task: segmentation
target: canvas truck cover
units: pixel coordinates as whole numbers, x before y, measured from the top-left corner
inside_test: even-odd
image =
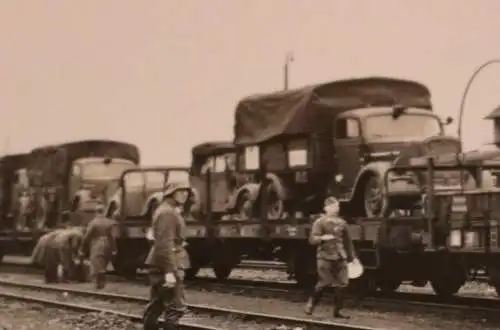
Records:
[[[226,152],[230,152],[236,149],[232,142],[218,141],[210,141],[212,142],[207,142],[197,145],[192,148],[192,158],[199,157],[204,157],[209,156],[216,153],[222,152],[222,153]]]
[[[25,153],[26,154],[17,154],[7,155],[1,158],[0,159],[0,167],[3,175],[11,175],[15,170],[23,168],[27,166],[29,154]]]
[[[64,173],[71,162],[79,158],[88,157],[100,157],[121,158],[129,160],[139,165],[140,157],[139,149],[135,146],[131,144],[123,142],[107,140],[85,140],[55,145],[51,145],[33,149],[30,154],[30,169],[34,176],[42,174],[42,180],[46,182],[51,182],[64,180]]]
[[[430,90],[422,84],[414,81],[383,77],[365,77],[353,79],[342,80],[307,86],[299,89],[246,97],[237,104],[235,112],[234,137],[235,145],[257,144],[280,136],[291,135],[309,134],[330,129],[336,116],[344,111],[368,107],[400,105],[410,107],[417,107],[432,110]]]

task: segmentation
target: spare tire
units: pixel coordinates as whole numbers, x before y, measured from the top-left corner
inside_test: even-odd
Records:
[[[285,211],[285,202],[283,196],[280,195],[279,190],[275,182],[270,182],[264,189],[263,196],[263,200],[266,203],[265,208],[267,219],[272,220],[277,220],[283,218]]]

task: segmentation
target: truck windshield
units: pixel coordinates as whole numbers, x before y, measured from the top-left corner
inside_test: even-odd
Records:
[[[389,114],[376,115],[370,116],[365,119],[363,130],[363,135],[368,139],[400,138],[405,139],[413,138],[418,139],[424,139],[431,136],[441,135],[442,129],[438,118],[430,115],[406,113],[395,119]]]
[[[84,180],[114,180],[119,179],[121,175],[125,170],[130,169],[135,167],[135,164],[131,161],[123,159],[114,159],[109,163],[105,162],[105,158],[97,157],[93,157],[91,158],[86,158],[80,159],[75,162],[75,165],[78,166],[80,173],[80,177]]]

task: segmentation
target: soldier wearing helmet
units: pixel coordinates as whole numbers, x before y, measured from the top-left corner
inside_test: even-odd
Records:
[[[81,256],[88,256],[91,264],[92,276],[95,281],[96,289],[104,289],[106,282],[106,269],[113,256],[116,255],[117,249],[117,240],[119,233],[118,222],[114,219],[106,217],[101,213],[104,209],[102,203],[96,206],[98,213],[88,224],[85,236],[83,238],[80,253]]]
[[[318,218],[313,224],[309,240],[310,243],[317,246],[317,264],[318,282],[315,287],[313,292],[306,305],[305,312],[310,315],[321,298],[325,288],[328,286],[334,286],[334,317],[339,318],[349,318],[339,313],[343,306],[343,291],[348,285],[347,263],[353,261],[355,257],[355,253],[352,241],[349,235],[346,221],[339,217],[339,213],[340,205],[337,199],[333,197],[329,197],[325,200],[324,207],[325,214]]]
[[[191,191],[189,184],[180,182],[174,182],[167,185],[164,194],[164,198],[154,214],[152,222],[152,246],[145,263],[149,268],[149,273],[151,286],[150,301],[144,313],[144,329],[157,329],[157,320],[163,313],[168,325],[166,329],[175,329],[175,324],[185,311],[183,281],[185,269],[189,268],[189,258],[185,249],[186,243],[186,224],[181,212],[190,195]],[[169,292],[169,298],[164,297],[165,292]]]

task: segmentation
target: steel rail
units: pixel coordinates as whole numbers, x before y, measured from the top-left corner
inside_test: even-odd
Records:
[[[467,295],[457,295],[446,297],[442,297],[432,293],[410,292],[395,292],[387,293],[376,291],[364,296],[357,295],[354,293],[350,296],[359,302],[365,301],[369,302],[399,304],[404,303],[407,305],[448,309],[463,309],[489,312],[493,311],[497,312],[500,311],[500,299],[487,297],[479,297]],[[215,279],[211,278],[204,278],[199,281],[188,285],[200,286],[205,289],[213,289],[226,292],[232,292],[237,291],[241,294],[246,291],[259,294],[265,296],[272,294],[273,297],[282,297],[289,300],[293,297],[300,298],[304,298],[304,292],[295,288],[288,283],[284,282],[269,282],[261,280],[233,280],[220,283]],[[333,290],[327,290],[326,295],[332,297]],[[202,286],[208,284],[209,288]]]
[[[238,319],[244,321],[273,324],[297,327],[303,327],[306,329],[324,329],[347,330],[379,330],[375,328],[341,323],[321,321],[317,320],[252,312],[194,304],[188,304],[187,306],[190,311],[196,314],[225,317],[233,320]],[[18,282],[14,281],[0,280],[0,286],[22,289],[51,292],[66,293],[77,296],[93,298],[101,300],[120,300],[125,302],[145,304],[149,301],[145,298],[134,296],[112,293],[105,293],[60,287],[49,285],[42,285]]]
[[[373,302],[385,304],[398,304],[402,303],[409,305],[447,309],[471,309],[485,311],[500,310],[500,299],[494,298],[465,295],[446,297],[441,297],[432,293],[410,292],[394,292],[390,293],[378,292],[371,292],[361,298],[354,293],[352,296],[356,302]],[[186,281],[186,287],[189,289],[200,289],[216,291],[222,293],[233,293],[236,291],[241,295],[249,295],[261,297],[269,297],[278,298],[290,301],[303,301],[305,298],[305,292],[296,287],[293,282],[287,282],[269,281],[257,279],[231,279],[221,282],[215,278],[207,277],[199,277],[194,280]],[[140,273],[136,278],[128,281],[135,283],[142,283],[146,284],[146,280]],[[13,265],[12,270],[16,272],[22,269],[24,273],[27,265]],[[114,281],[123,280],[121,277],[113,275],[111,271],[110,280]],[[41,270],[35,269],[30,269],[29,274],[41,274]],[[332,292],[327,291],[326,294],[331,297]],[[5,271],[0,265],[0,272]]]

